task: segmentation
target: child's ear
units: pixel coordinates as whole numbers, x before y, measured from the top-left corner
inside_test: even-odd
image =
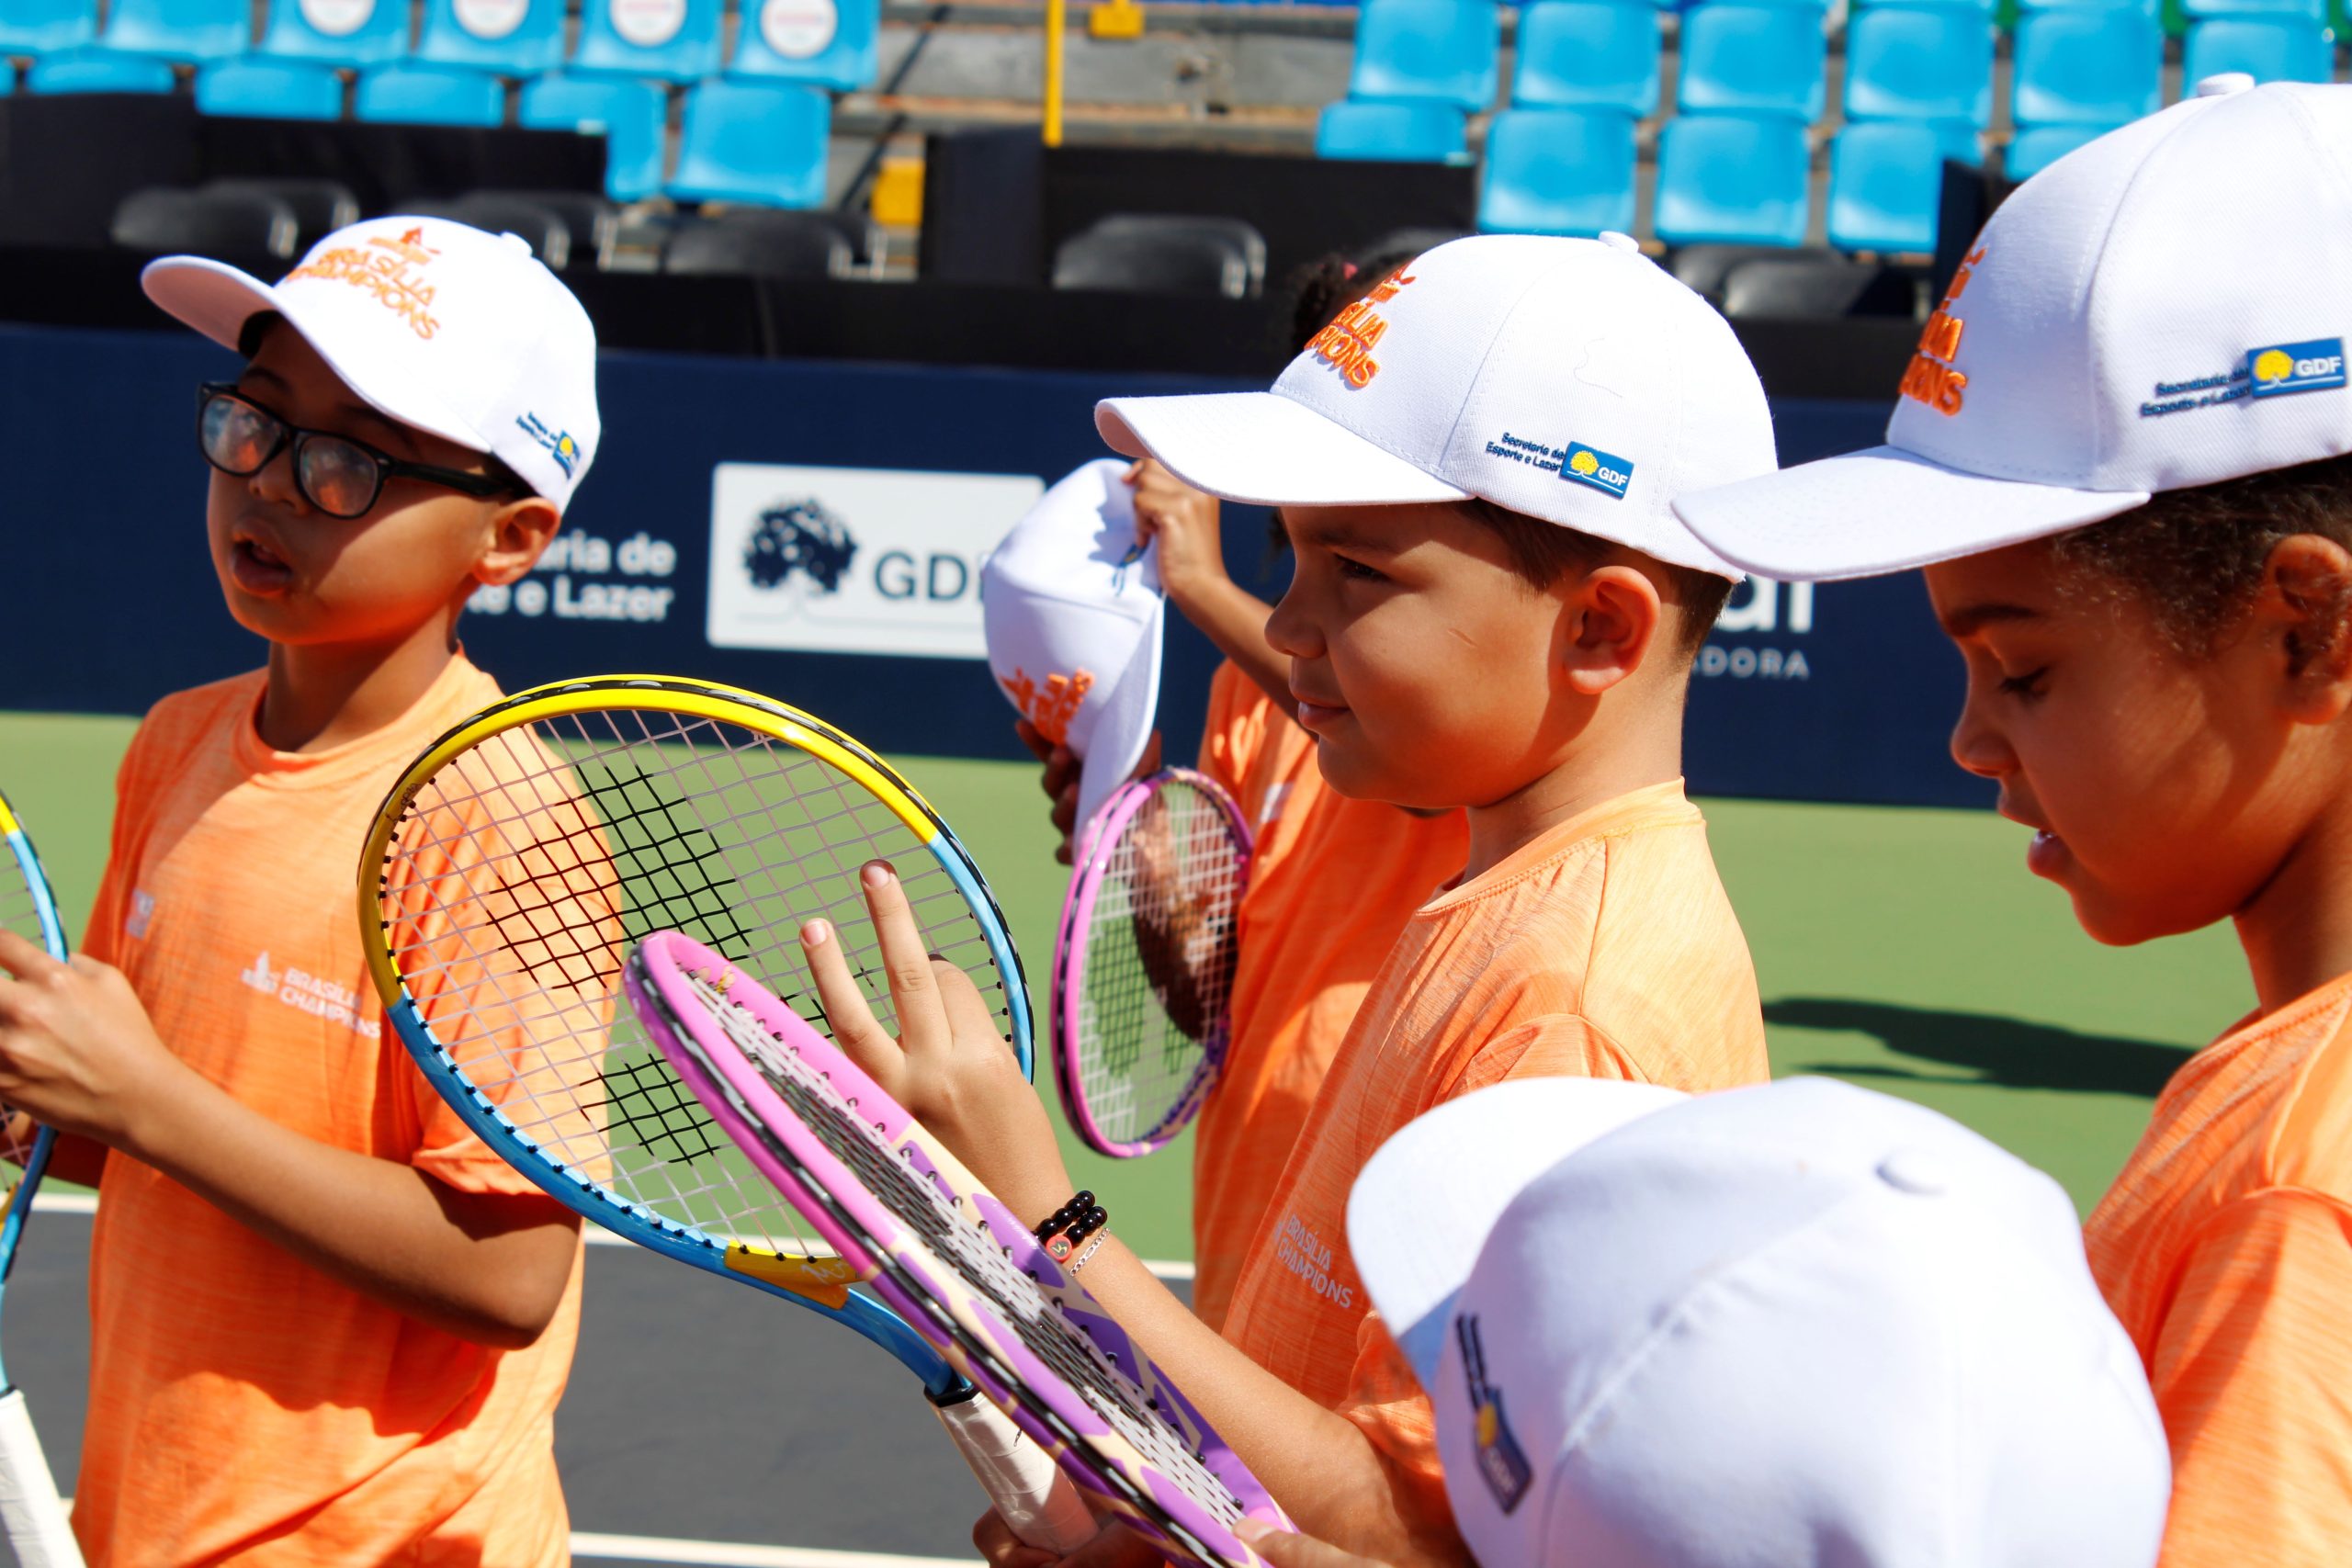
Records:
[[[1665,614],[1657,586],[1647,575],[1627,564],[1609,564],[1591,570],[1569,588],[1563,609],[1561,662],[1570,688],[1579,695],[1596,697],[1639,670],[1657,639]]]
[[[2266,559],[2254,609],[2255,617],[2275,635],[2288,684],[2283,698],[2291,716],[2304,723],[2331,723],[2352,708],[2352,550],[2323,536],[2298,534],[2275,544]]]
[[[534,494],[502,506],[490,521],[490,542],[473,573],[481,583],[492,586],[509,585],[526,576],[541,557],[561,525],[560,514],[551,502]]]

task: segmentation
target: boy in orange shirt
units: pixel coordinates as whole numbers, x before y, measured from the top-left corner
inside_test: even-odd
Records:
[[[2027,866],[2063,886],[2095,940],[2130,944],[2233,919],[2253,978],[2257,1007],[2175,1074],[2137,1150],[2085,1228],[2093,1273],[2143,1358],[2169,1437],[2176,1478],[2162,1561],[2170,1568],[2342,1562],[2352,1538],[2352,400],[2345,369],[2343,278],[2352,256],[2352,87],[2275,85],[2223,76],[2173,108],[2098,139],[2026,184],[1990,220],[1929,329],[1882,447],[1679,502],[1691,526],[1732,558],[1785,578],[1840,579],[1923,565],[1933,606],[1967,665],[1967,694],[1951,744],[1961,766],[1999,783],[2001,813],[2034,829]]]
[[[1435,1104],[1514,1077],[1573,1072],[1709,1090],[1766,1077],[1764,1037],[1751,962],[1679,778],[1679,739],[1690,661],[1736,575],[1672,519],[1677,489],[1770,471],[1773,450],[1765,398],[1728,325],[1619,235],[1600,242],[1488,236],[1441,246],[1390,277],[1313,343],[1267,394],[1110,401],[1097,418],[1114,447],[1152,453],[1181,479],[1214,494],[1278,505],[1297,560],[1293,582],[1267,625],[1325,777],[1341,794],[1427,810],[1467,807],[1468,864],[1454,886],[1417,911],[1370,987],[1251,1241],[1222,1338],[1197,1322],[1112,1235],[1085,1268],[1085,1282],[1181,1385],[1302,1528],[1386,1562],[1452,1561],[1460,1555],[1437,1473],[1429,1404],[1374,1319],[1347,1254],[1343,1205],[1357,1172],[1387,1135]],[[896,1043],[876,1026],[824,922],[804,928],[804,942],[835,1035],[1018,1213],[1042,1222],[1071,1195],[1042,1105],[1012,1072],[967,986],[931,968],[896,880],[878,863],[864,873],[906,1034]],[[990,1517],[977,1539],[1001,1562],[1036,1561]],[[1132,1537],[1110,1530],[1076,1554],[1091,1561],[1133,1551]]]
[[[516,241],[434,219],[394,218],[330,234],[277,287],[198,257],[164,258],[143,279],[160,307],[249,359],[238,382],[202,389],[198,419],[212,558],[232,615],[270,645],[266,669],[164,698],[146,718],[123,761],[109,862],[82,953],[64,965],[0,932],[0,1093],[61,1130],[57,1169],[100,1189],[91,1262],[93,1382],[73,1523],[93,1565],[214,1562],[553,1565],[569,1562],[569,1529],[550,1441],[576,1335],[581,1274],[578,1221],[474,1139],[398,1049],[374,998],[352,911],[352,855],[390,781],[433,739],[500,692],[458,649],[455,626],[472,591],[519,580],[540,556],[596,446],[594,331],[576,299]]]

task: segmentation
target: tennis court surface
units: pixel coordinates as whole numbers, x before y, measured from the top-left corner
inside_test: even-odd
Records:
[[[2079,933],[2060,894],[2023,872],[2024,830],[1983,813],[1705,800],[1716,854],[1757,959],[1776,1073],[1826,1072],[1922,1101],[1968,1122],[2058,1178],[2086,1210],[2124,1159],[2156,1089],[2183,1055],[2245,1011],[2252,998],[2228,931],[2218,930],[2136,950],[2100,949]],[[591,1250],[582,1335],[557,1437],[582,1557],[603,1561],[890,1568],[828,1554],[964,1558],[980,1495],[897,1363],[810,1314],[622,1246]],[[78,932],[106,853],[114,769],[133,726],[119,718],[0,714],[0,770],[43,852],[70,924]],[[9,1361],[26,1388],[62,1485],[71,1490],[86,1359],[84,1259],[91,1220],[62,1192],[28,1237],[9,1291]],[[1011,764],[894,757],[962,836],[990,877],[1036,983],[1046,968],[1062,883],[1032,770]],[[1102,1194],[1123,1235],[1145,1256],[1181,1264],[1188,1256],[1189,1139],[1149,1160],[1119,1165],[1087,1155],[1067,1137],[1074,1177]]]

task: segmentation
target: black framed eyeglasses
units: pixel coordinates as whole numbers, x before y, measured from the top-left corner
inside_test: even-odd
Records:
[[[232,383],[205,383],[199,387],[198,432],[200,453],[212,467],[240,479],[256,474],[290,446],[296,489],[311,506],[330,516],[348,520],[365,515],[377,502],[387,480],[410,478],[479,497],[516,494],[514,484],[501,478],[397,459],[347,435],[294,426],[244,395]]]

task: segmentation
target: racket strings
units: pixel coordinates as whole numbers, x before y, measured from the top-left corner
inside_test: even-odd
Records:
[[[699,1002],[809,1130],[933,1255],[991,1306],[1028,1349],[1076,1390],[1093,1410],[1148,1461],[1229,1528],[1242,1514],[1242,1506],[1139,1386],[1112,1363],[1089,1335],[1069,1319],[1034,1277],[1020,1269],[983,1227],[969,1223],[933,1179],[924,1179],[875,1124],[863,1119],[835,1084],[768,1031],[748,1009],[729,1001],[698,974],[686,976]],[[877,1258],[888,1251],[870,1237],[861,1238]],[[837,1217],[854,1226],[854,1217],[842,1212]]]
[[[28,852],[19,849],[20,840],[14,834],[0,836],[0,928],[53,952],[49,921],[50,901],[33,886],[32,877],[40,874],[28,862]],[[28,1118],[21,1116],[4,1100],[0,1100],[0,1161],[22,1168],[29,1159],[37,1128]],[[14,1177],[0,1177],[0,1190],[7,1188]]]
[[[443,765],[414,795],[390,846],[380,895],[387,941],[406,992],[467,1084],[502,1112],[522,1139],[622,1203],[706,1235],[790,1254],[815,1251],[797,1215],[741,1159],[662,1058],[619,995],[621,971],[632,942],[656,930],[679,930],[760,974],[802,973],[797,931],[807,917],[831,916],[879,1019],[893,1022],[876,943],[847,940],[866,928],[854,868],[874,857],[892,859],[933,947],[969,974],[1001,1020],[1012,1005],[978,917],[926,844],[863,784],[822,759],[758,729],[702,715],[632,706],[565,715],[499,732]],[[827,1027],[813,993],[806,988],[786,1001],[816,1028]]]
[[[1178,779],[1160,785],[1129,820],[1112,850],[1089,924],[1086,961],[1076,999],[1080,1092],[1096,1126],[1113,1142],[1132,1143],[1149,1137],[1183,1109],[1208,1060],[1221,1048],[1238,955],[1238,916],[1248,861],[1223,807],[1193,785]]]

